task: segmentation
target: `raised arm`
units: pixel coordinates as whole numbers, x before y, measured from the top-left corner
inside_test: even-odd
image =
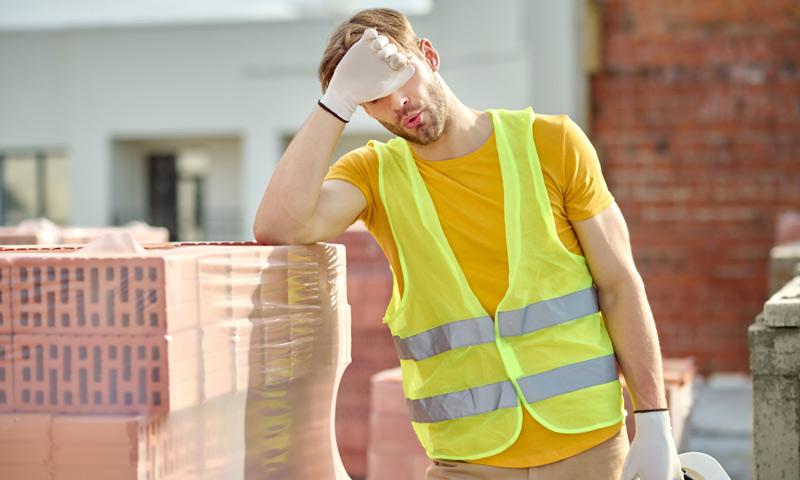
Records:
[[[671,430],[664,389],[661,354],[655,325],[642,280],[634,265],[626,223],[617,205],[613,204],[596,216],[573,224],[596,284],[600,306],[621,368],[633,400],[636,420],[637,432],[623,470],[623,480],[676,480],[682,477]]]
[[[366,199],[358,188],[344,181],[333,181],[323,182],[336,144],[346,124],[318,106],[287,148],[273,174],[260,203],[253,226],[256,241],[265,244],[302,244],[325,240],[336,236],[349,226],[366,206]]]
[[[386,37],[378,34],[374,29],[367,29],[359,40],[348,51],[337,66],[328,88],[316,108],[286,150],[272,176],[257,211],[253,227],[255,238],[258,243],[277,244],[310,243],[329,239],[340,233],[355,220],[366,205],[366,199],[358,188],[346,182],[337,180],[322,182],[329,166],[333,152],[346,124],[359,104],[389,95],[403,85],[415,73],[408,61]]]

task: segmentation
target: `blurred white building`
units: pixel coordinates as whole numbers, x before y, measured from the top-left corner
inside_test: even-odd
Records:
[[[598,46],[597,21],[592,22],[587,0],[426,0],[389,2],[304,0],[129,1],[124,4],[99,0],[0,0],[0,217],[0,224],[14,224],[25,218],[43,216],[63,225],[101,226],[139,220],[171,228],[175,240],[252,240],[251,222],[271,174],[289,140],[310,113],[321,93],[315,70],[330,30],[353,10],[367,6],[391,6],[407,12],[418,35],[430,39],[441,55],[443,78],[465,103],[475,108],[532,108],[539,113],[566,113],[588,130],[587,53]],[[371,138],[388,139],[381,126],[360,112],[346,129],[338,152],[359,146]]]

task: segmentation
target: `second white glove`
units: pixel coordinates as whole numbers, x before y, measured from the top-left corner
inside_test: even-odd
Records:
[[[683,475],[672,435],[670,420],[668,411],[652,411],[650,412],[635,413],[636,432],[623,468],[623,472],[620,480],[683,480]]]
[[[396,46],[389,42],[388,38],[380,34],[374,29],[367,29],[359,40],[346,53],[335,70],[328,87],[320,102],[344,121],[349,120],[359,104],[382,98],[394,92],[409,80],[415,71],[413,66],[408,63],[408,58],[397,50]]]

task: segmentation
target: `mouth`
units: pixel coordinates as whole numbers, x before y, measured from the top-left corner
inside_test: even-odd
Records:
[[[404,118],[403,123],[404,126],[409,129],[413,129],[417,127],[422,121],[422,112],[417,112],[419,113],[411,114]]]

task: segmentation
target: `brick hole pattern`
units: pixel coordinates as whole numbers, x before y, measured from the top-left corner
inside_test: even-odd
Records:
[[[0,259],[0,335],[8,334],[12,334],[11,295],[11,287],[10,262],[5,259]]]
[[[168,412],[167,339],[163,337],[121,336],[109,341],[109,337],[77,336],[15,335],[14,342],[15,411],[24,412],[72,412],[159,413]]]
[[[12,339],[10,335],[0,335],[0,413],[13,411],[14,404],[13,399],[13,378],[12,355]]]
[[[145,335],[166,332],[166,307],[163,260],[157,259],[87,259],[25,258],[13,260],[11,268],[14,333],[83,334],[125,333],[135,335],[140,334]]]

